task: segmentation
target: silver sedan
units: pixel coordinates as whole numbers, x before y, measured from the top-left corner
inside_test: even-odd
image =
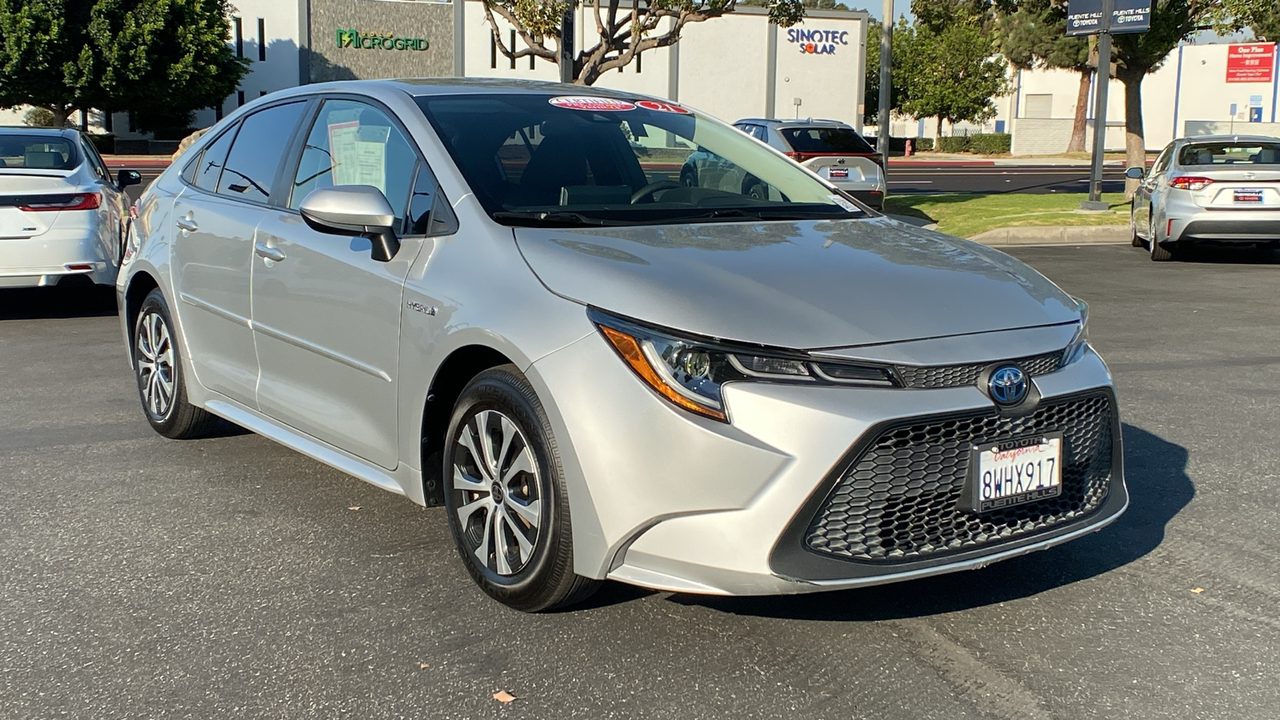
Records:
[[[1147,246],[1154,261],[1170,260],[1179,248],[1190,242],[1247,243],[1280,244],[1280,138],[1260,136],[1237,135],[1233,136],[1205,136],[1175,140],[1159,154],[1149,173],[1140,168],[1129,168],[1126,177],[1143,180],[1132,200],[1131,225],[1134,246]]]
[[[1081,537],[1114,521],[1126,506],[1119,418],[1110,372],[1086,340],[1086,307],[1021,262],[983,246],[894,222],[861,206],[791,160],[717,120],[678,104],[597,88],[509,80],[350,81],[293,88],[256,100],[222,120],[144,192],[118,284],[123,330],[146,419],[164,437],[185,438],[210,433],[222,417],[421,505],[442,505],[461,561],[479,586],[497,601],[531,612],[574,603],[606,578],[669,591],[723,594],[799,593],[882,583],[977,567]],[[764,192],[687,186],[665,158],[690,145],[701,146],[758,180]]]
[[[113,179],[94,146],[75,129],[0,127],[0,288],[47,286],[75,277],[86,277],[96,284],[113,285],[122,254],[124,233],[129,219],[129,201],[122,188],[141,181],[136,171],[123,170]]]

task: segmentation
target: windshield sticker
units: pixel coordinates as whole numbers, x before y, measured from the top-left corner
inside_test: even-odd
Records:
[[[691,110],[673,103],[644,100],[634,103],[638,107],[653,111],[678,114],[687,115],[692,114]]]
[[[635,110],[636,105],[630,102],[601,97],[579,96],[560,96],[547,100],[551,105],[567,109],[602,112],[619,112]]]
[[[829,196],[833,202],[846,211],[850,212],[854,212],[859,210],[858,206],[840,195],[833,194]]]

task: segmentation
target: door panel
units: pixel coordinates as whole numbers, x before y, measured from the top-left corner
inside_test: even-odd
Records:
[[[250,265],[254,232],[265,211],[227,198],[187,190],[174,201],[173,220],[195,230],[182,230],[177,224],[173,229],[173,267],[178,312],[194,373],[201,385],[252,407],[256,405],[255,390],[258,369],[250,320]]]
[[[297,214],[281,211],[273,213],[259,226],[256,241],[283,260],[277,261],[254,255],[253,262],[253,314],[259,365],[258,404],[262,412],[316,438],[391,470],[397,465],[396,384],[403,285],[411,263],[423,241],[406,237],[393,261],[384,264],[370,259],[370,240],[323,234],[311,230]]]

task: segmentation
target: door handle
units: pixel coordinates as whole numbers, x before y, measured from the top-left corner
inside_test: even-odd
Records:
[[[254,250],[257,255],[265,259],[276,262],[281,262],[286,259],[286,255],[278,249],[269,246],[261,242],[256,242]]]
[[[198,229],[198,225],[190,216],[179,218],[176,222],[177,227],[186,232],[196,232]]]

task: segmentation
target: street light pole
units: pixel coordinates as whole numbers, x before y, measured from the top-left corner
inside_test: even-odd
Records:
[[[1098,64],[1095,76],[1095,104],[1094,138],[1088,200],[1081,203],[1081,210],[1105,211],[1109,209],[1108,204],[1101,201],[1102,181],[1106,137],[1108,89],[1112,50],[1112,42],[1111,29],[1114,10],[1114,0],[1103,0],[1102,5],[1101,31],[1098,37]]]
[[[878,150],[887,168],[889,154],[891,86],[891,51],[894,5],[893,0],[883,0],[883,20],[880,41],[880,70],[878,132]]]

